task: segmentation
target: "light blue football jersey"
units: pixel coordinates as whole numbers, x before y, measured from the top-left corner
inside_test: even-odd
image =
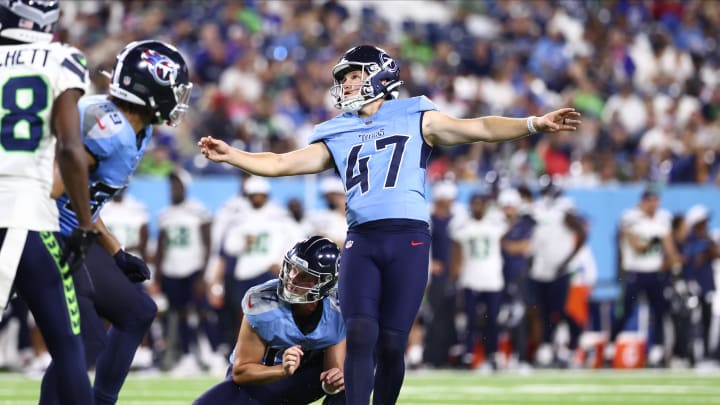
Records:
[[[152,126],[147,126],[138,137],[130,124],[116,106],[103,95],[81,97],[78,103],[80,114],[80,123],[84,145],[87,151],[94,156],[97,162],[97,167],[90,171],[90,203],[94,221],[98,216],[101,208],[116,192],[126,187],[135,171],[146,149],[152,134]],[[57,199],[57,204],[60,214],[60,226],[62,234],[69,235],[78,223],[75,213],[70,208],[69,196],[65,193]]]
[[[244,315],[253,328],[267,345],[267,353],[272,355],[274,359],[274,364],[281,364],[284,350],[295,345],[300,345],[305,353],[316,350],[323,350],[340,342],[345,338],[346,334],[344,322],[342,317],[336,291],[323,299],[323,311],[320,321],[313,331],[306,335],[302,333],[296,324],[293,317],[290,304],[280,300],[277,294],[279,279],[273,279],[249,289],[243,298],[242,305]],[[234,350],[230,357],[231,364],[234,358]]]
[[[425,142],[421,132],[421,122],[424,111],[438,109],[428,98],[423,96],[410,98],[385,101],[373,117],[363,118],[353,113],[344,113],[316,126],[309,143],[323,142],[328,148],[345,186],[347,199],[346,216],[349,227],[371,221],[388,218],[421,220],[429,223],[428,203],[425,192],[427,162],[432,148]]]

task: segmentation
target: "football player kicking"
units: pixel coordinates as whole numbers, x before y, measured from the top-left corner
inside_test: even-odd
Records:
[[[227,378],[204,393],[195,401],[193,405],[239,404],[308,404],[325,397],[324,404],[345,404],[343,364],[345,357],[345,329],[336,294],[339,249],[331,240],[320,236],[313,236],[298,243],[286,254],[279,277],[256,286],[247,291],[242,301],[244,314],[236,345],[231,357],[232,365],[229,369]]]
[[[149,143],[154,125],[165,123],[176,127],[186,111],[191,85],[185,60],[173,46],[157,41],[142,41],[129,44],[118,54],[112,74],[109,95],[84,96],[79,102],[81,125],[90,172],[90,204],[93,217],[102,233],[97,244],[89,248],[86,265],[72,275],[77,287],[82,323],[82,332],[88,364],[96,367],[94,386],[95,404],[114,404],[130,367],[134,354],[155,316],[157,309],[153,301],[139,283],[149,278],[150,272],[142,260],[124,251],[99,218],[100,209],[112,196],[127,185]],[[63,183],[57,177],[53,192],[57,198],[62,236],[67,236],[78,221],[66,195],[62,193]],[[53,361],[42,384],[40,404],[56,403],[58,388],[65,385]],[[101,317],[110,321],[113,327],[106,333]]]
[[[541,117],[509,118],[492,116],[469,119],[458,119],[437,111],[437,107],[426,97],[398,98],[401,84],[399,65],[382,49],[369,45],[361,45],[348,50],[331,70],[335,85],[330,89],[342,114],[315,126],[307,147],[281,154],[267,152],[251,153],[236,149],[213,137],[203,137],[198,143],[202,153],[213,162],[226,162],[254,175],[273,177],[318,173],[333,168],[337,170],[345,186],[348,230],[340,266],[343,275],[339,281],[339,296],[348,335],[346,372],[348,402],[354,405],[368,405],[372,392],[373,404],[393,404],[397,402],[405,372],[404,355],[408,337],[426,289],[430,256],[429,206],[425,193],[427,162],[433,146],[449,146],[479,142],[495,142],[515,140],[538,132],[574,131],[580,123],[580,113],[571,108],[555,110]]]

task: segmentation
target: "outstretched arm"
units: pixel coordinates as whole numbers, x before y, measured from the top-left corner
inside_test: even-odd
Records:
[[[200,139],[198,144],[204,156],[215,162],[225,162],[254,175],[269,177],[275,177],[319,173],[332,167],[332,161],[330,153],[325,145],[319,142],[311,144],[301,149],[281,154],[266,152],[258,153],[246,152],[230,146],[223,141],[209,136]]]
[[[480,141],[489,142],[495,142],[515,140],[536,132],[574,131],[580,123],[580,113],[571,108],[563,108],[546,114],[540,117],[516,118],[510,118],[498,116],[490,116],[468,119],[458,119],[437,111],[428,111],[423,115],[422,128],[426,141],[432,145],[450,146],[454,145],[472,143]]]

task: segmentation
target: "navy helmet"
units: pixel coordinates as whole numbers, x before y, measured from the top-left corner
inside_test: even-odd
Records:
[[[0,0],[0,37],[1,37],[25,43],[44,42],[51,42],[55,26],[59,18],[59,0]]]
[[[160,124],[164,122],[172,126],[178,126],[187,110],[192,86],[189,80],[189,73],[187,65],[183,57],[175,47],[160,41],[149,40],[132,42],[125,47],[117,56],[112,74],[105,73],[111,80],[109,91],[112,96],[130,103],[148,107],[155,117],[154,124]]]
[[[398,98],[399,88],[403,83],[400,79],[400,70],[398,64],[382,49],[369,45],[360,45],[349,50],[342,56],[332,71],[335,85],[329,90],[335,101],[335,107],[347,112],[356,112],[365,105],[380,98],[389,99]],[[347,73],[359,69],[362,73],[362,83],[357,85],[359,92],[353,91],[351,95],[345,96],[343,86],[343,79]]]
[[[338,262],[340,254],[338,246],[327,238],[319,236],[312,236],[298,243],[286,253],[280,273],[277,293],[280,299],[291,304],[316,302],[328,296],[335,290],[338,278]]]

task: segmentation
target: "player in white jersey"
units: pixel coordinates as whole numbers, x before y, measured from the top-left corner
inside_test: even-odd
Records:
[[[536,304],[539,308],[542,321],[542,343],[535,356],[537,365],[547,366],[555,360],[563,362],[567,359],[554,355],[569,352],[564,348],[556,348],[561,350],[554,350],[553,345],[556,328],[563,319],[570,329],[570,340],[568,346],[571,353],[577,346],[581,330],[579,324],[565,311],[572,275],[572,269],[569,265],[587,239],[587,233],[581,221],[574,211],[573,201],[562,195],[561,189],[549,182],[541,191],[541,196],[535,203],[533,210],[536,223],[531,240],[531,248],[533,259],[529,275],[529,287]]]
[[[97,236],[90,219],[87,163],[80,134],[77,101],[88,88],[88,75],[83,54],[76,49],[59,43],[50,43],[60,10],[57,1],[1,0],[0,5],[0,308],[4,308],[12,290],[16,291],[29,307],[60,372],[72,382],[59,391],[59,401],[64,404],[92,404],[92,392],[89,379],[85,371],[85,358],[80,332],[80,319],[71,271],[83,258],[88,243]],[[79,223],[68,241],[64,255],[53,233],[59,230],[58,210],[50,197],[56,151],[62,177],[67,185],[73,206],[82,208],[77,211]],[[73,262],[67,262],[69,252],[73,254]]]
[[[458,280],[458,285],[463,291],[465,314],[467,318],[467,324],[465,340],[466,350],[463,361],[466,366],[473,364],[473,353],[477,335],[478,304],[485,304],[485,329],[482,335],[482,340],[488,361],[487,365],[494,370],[498,367],[496,362],[498,331],[498,317],[504,284],[502,268],[501,240],[507,229],[505,222],[487,216],[488,195],[476,194],[470,198],[471,217],[460,224],[453,224],[450,228],[450,233],[453,240],[453,248],[451,264],[451,277]]]
[[[345,191],[341,180],[335,176],[322,178],[320,185],[320,190],[326,200],[327,208],[310,212],[308,218],[312,228],[312,233],[324,236],[336,243],[340,247],[344,246],[345,238],[347,231],[347,223],[345,214],[346,200]]]
[[[158,218],[160,233],[158,239],[155,261],[156,271],[154,277],[152,290],[156,292],[159,287],[168,300],[169,311],[179,316],[178,335],[182,356],[176,367],[176,373],[181,374],[196,371],[198,365],[195,358],[191,355],[191,347],[197,343],[197,330],[191,326],[188,320],[191,311],[200,311],[200,315],[204,315],[204,285],[202,276],[206,267],[209,253],[211,214],[200,202],[186,198],[186,190],[190,183],[190,175],[182,170],[176,170],[169,176],[171,191],[171,205],[162,210]],[[208,332],[208,339],[215,344],[216,332]],[[170,334],[176,331],[165,331]]]
[[[622,278],[624,285],[622,301],[623,313],[613,322],[610,340],[611,344],[624,328],[627,321],[632,315],[634,307],[637,303],[639,295],[645,295],[652,313],[654,321],[655,340],[648,359],[650,365],[659,365],[663,361],[664,353],[662,346],[664,341],[663,321],[668,305],[668,301],[664,293],[670,282],[670,274],[664,267],[666,261],[679,270],[680,259],[671,237],[671,225],[672,217],[670,213],[659,208],[659,195],[655,190],[649,189],[642,193],[640,201],[637,207],[629,210],[622,215],[620,226],[620,250]],[[613,355],[613,346],[606,351],[607,356]]]
[[[147,247],[149,232],[148,226],[150,217],[147,207],[144,203],[126,194],[126,190],[121,190],[110,201],[105,204],[101,214],[103,222],[110,232],[125,249],[127,252],[139,257],[147,262]]]

